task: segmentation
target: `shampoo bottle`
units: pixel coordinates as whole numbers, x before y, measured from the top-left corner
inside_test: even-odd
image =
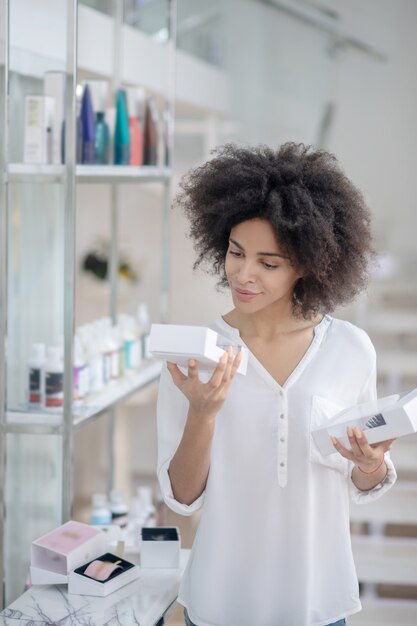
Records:
[[[95,119],[95,160],[96,164],[109,164],[109,127],[106,121],[105,114],[108,89],[106,81],[100,80],[89,80],[88,82],[91,92],[92,102],[96,116]]]
[[[129,126],[126,99],[126,93],[123,89],[119,89],[116,94],[116,117],[114,135],[114,163],[117,165],[129,165],[130,159],[130,149]]]
[[[128,91],[128,101],[129,123],[130,145],[130,165],[135,166],[141,166],[143,163],[143,131],[139,119],[139,113],[138,90],[131,88]]]
[[[44,370],[45,364],[45,354],[46,356],[45,344],[37,343],[32,345],[32,351],[31,356],[28,362],[28,402],[31,408],[39,409],[44,405],[45,382],[45,374]]]
[[[111,524],[112,518],[110,509],[108,505],[107,498],[105,494],[95,493],[92,498],[92,508],[90,520],[90,524],[95,525],[104,525]]]
[[[146,104],[145,122],[144,145],[144,165],[152,165],[154,166],[158,164],[158,113],[154,99],[150,96],[148,96]]]
[[[88,84],[85,84],[82,98],[81,109],[81,116],[83,128],[82,159],[82,164],[95,164],[95,124],[94,113],[92,105],[90,90]]]
[[[62,408],[63,404],[63,379],[64,371],[61,350],[59,346],[50,346],[47,351],[47,356],[45,366],[45,407],[48,409]]]

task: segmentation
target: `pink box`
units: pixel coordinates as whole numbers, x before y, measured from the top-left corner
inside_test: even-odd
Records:
[[[70,521],[34,541],[31,546],[31,564],[33,572],[42,571],[52,572],[61,576],[67,576],[69,572],[87,562],[92,560],[105,552],[107,540],[106,535],[102,530],[76,521]],[[32,576],[32,582],[36,584]],[[39,578],[39,584],[43,584]]]

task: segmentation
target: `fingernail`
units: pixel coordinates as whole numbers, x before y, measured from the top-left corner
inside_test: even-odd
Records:
[[[353,437],[353,431],[352,427],[347,427],[347,431],[348,437]]]
[[[357,427],[355,427],[355,434],[358,439],[362,438],[362,434],[361,430]]]
[[[196,362],[194,362],[196,361],[192,359],[190,360],[189,361],[189,365],[190,367],[194,367]]]
[[[336,437],[332,436],[331,438],[333,445],[336,445],[338,443]]]

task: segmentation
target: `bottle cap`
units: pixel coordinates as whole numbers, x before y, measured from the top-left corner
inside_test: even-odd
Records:
[[[107,498],[105,494],[99,493],[94,493],[92,497],[92,503],[94,507],[107,507]]]
[[[124,503],[124,500],[122,492],[119,490],[115,489],[111,491],[111,496],[110,498],[111,504],[119,504]]]
[[[144,506],[152,506],[152,488],[149,486],[141,486],[137,488],[138,499],[139,498],[140,499]]]
[[[95,79],[89,79],[83,82],[89,86],[93,108],[95,113],[103,112],[105,111],[108,97],[108,85],[107,81],[103,80]]]
[[[47,358],[52,361],[59,362],[61,361],[61,348],[58,346],[49,346],[47,350]]]

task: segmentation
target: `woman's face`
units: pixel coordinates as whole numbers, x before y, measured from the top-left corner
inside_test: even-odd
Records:
[[[269,222],[262,219],[254,219],[240,223],[231,230],[225,265],[226,274],[230,286],[235,307],[245,313],[254,313],[272,305],[280,303],[284,304],[291,301],[294,287],[302,273],[296,270],[281,250],[276,240],[274,232]]]

